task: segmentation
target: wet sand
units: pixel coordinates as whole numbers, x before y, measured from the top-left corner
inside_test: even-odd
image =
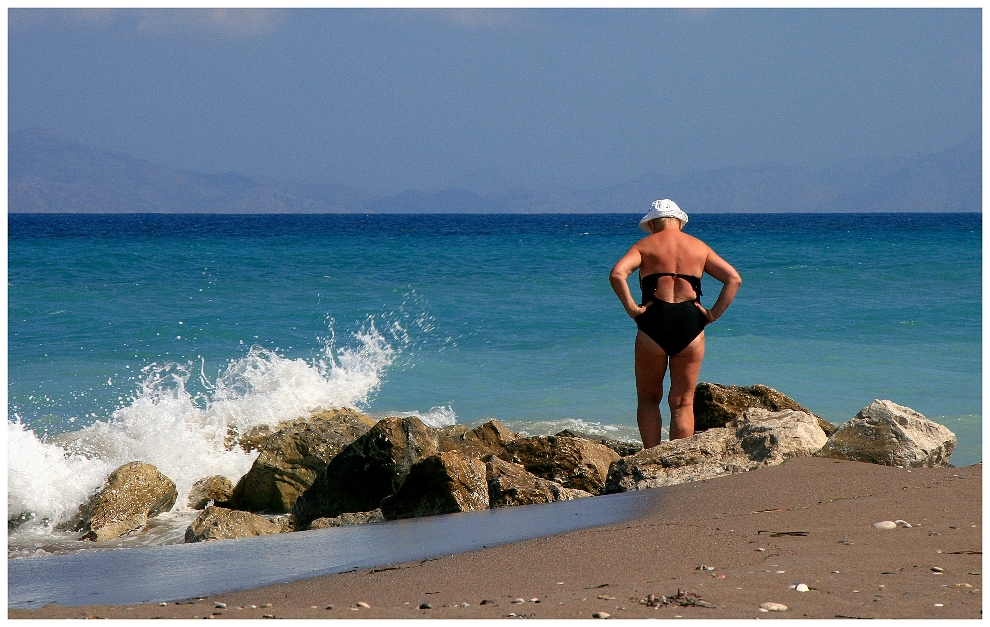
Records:
[[[34,610],[8,609],[9,618],[265,618],[591,618],[595,613],[624,618],[981,618],[982,605],[982,466],[912,470],[805,457],[774,467],[707,481],[658,489],[655,505],[629,521],[426,560],[353,571],[167,604],[67,607],[50,605]],[[913,526],[879,531],[872,523],[900,518]],[[703,604],[677,605],[677,589],[695,593]],[[651,595],[668,598],[669,604],[656,607],[639,602]],[[786,604],[786,611],[760,612],[760,603]],[[807,593],[789,588],[795,583],[806,583]]]

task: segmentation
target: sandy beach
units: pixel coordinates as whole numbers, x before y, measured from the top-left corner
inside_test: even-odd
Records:
[[[663,505],[631,521],[413,563],[398,564],[160,605],[60,607],[52,604],[36,610],[8,609],[8,618],[514,618],[676,618],[980,618],[982,609],[982,464],[962,468],[906,469],[827,459],[797,457],[778,466],[706,481],[663,488]],[[912,526],[887,530],[875,529],[873,522],[903,520]],[[788,606],[784,611],[761,611],[760,605],[769,602]],[[809,588],[803,592],[790,587],[801,582]]]

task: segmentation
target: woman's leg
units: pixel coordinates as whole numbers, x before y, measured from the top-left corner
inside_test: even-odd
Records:
[[[643,332],[639,330],[635,344],[635,370],[637,393],[637,420],[644,448],[652,448],[661,442],[661,419],[659,407],[663,394],[663,382],[667,366],[667,355],[658,345]]]
[[[693,406],[694,394],[704,355],[705,345],[704,331],[681,352],[670,358],[671,383],[668,401],[671,411],[670,440],[688,437],[694,434],[694,419]]]

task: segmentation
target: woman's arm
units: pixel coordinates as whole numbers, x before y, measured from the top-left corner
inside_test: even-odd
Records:
[[[609,278],[612,288],[630,317],[636,317],[644,312],[649,303],[644,306],[637,304],[633,298],[626,280],[630,274],[640,267],[642,260],[641,254],[634,245],[615,265],[611,270]]]
[[[742,282],[740,275],[730,264],[718,256],[714,251],[710,251],[706,261],[704,271],[724,284],[715,303],[707,312],[709,320],[713,322],[721,316],[732,302]]]

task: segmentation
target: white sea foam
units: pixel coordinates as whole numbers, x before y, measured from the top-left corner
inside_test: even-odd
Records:
[[[8,422],[8,518],[29,512],[35,515],[34,526],[45,520],[48,530],[72,516],[89,495],[99,488],[113,469],[133,460],[152,464],[176,483],[178,495],[175,510],[184,509],[189,489],[197,479],[210,475],[223,475],[234,481],[247,472],[258,453],[224,446],[230,430],[241,433],[260,425],[273,427],[280,422],[309,414],[315,410],[341,406],[365,408],[382,384],[385,371],[393,363],[406,339],[402,327],[388,329],[397,346],[391,345],[371,320],[353,336],[355,344],[337,349],[332,328],[320,357],[311,364],[302,359],[288,359],[259,346],[252,346],[246,356],[231,361],[213,383],[200,373],[206,392],[193,395],[186,389],[193,364],[152,364],[145,368],[143,386],[130,403],[114,411],[111,418],[43,442],[21,422]],[[420,417],[436,427],[454,423],[453,409],[439,407]]]
[[[81,455],[73,455],[57,445],[43,442],[18,419],[7,423],[8,457],[8,516],[12,518],[22,513],[33,513],[39,523],[46,519],[55,523],[70,518],[87,498],[94,486],[98,486],[112,470],[112,463],[98,459],[91,459]]]
[[[566,429],[576,433],[610,438],[616,440],[633,443],[640,443],[638,428],[634,425],[608,424],[573,418],[562,418],[564,419],[521,421],[505,420],[504,425],[526,436],[539,435],[551,435]],[[662,435],[667,435],[665,427]]]
[[[403,412],[390,412],[388,416],[405,417],[416,417],[429,426],[437,428],[442,428],[456,424],[456,414],[450,405],[433,407],[429,412],[421,413],[417,411]]]

